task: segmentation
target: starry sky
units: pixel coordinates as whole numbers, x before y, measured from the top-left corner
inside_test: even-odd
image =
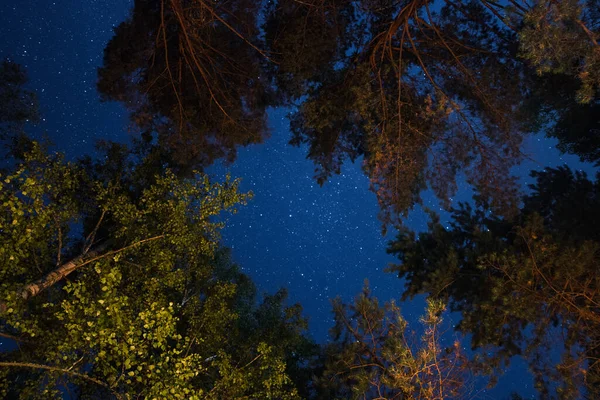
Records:
[[[333,322],[329,299],[339,295],[348,301],[359,292],[366,278],[375,295],[383,300],[398,298],[402,292],[402,281],[382,270],[395,259],[385,253],[387,242],[393,238],[393,231],[382,237],[375,195],[368,190],[368,181],[361,169],[360,161],[345,164],[340,175],[334,177],[321,188],[313,178],[314,167],[306,157],[306,149],[288,146],[290,135],[285,109],[268,110],[271,135],[264,143],[241,149],[236,162],[230,166],[216,165],[208,170],[216,179],[229,172],[235,177],[243,177],[242,189],[254,191],[254,199],[236,215],[226,217],[227,226],[223,233],[224,244],[232,248],[235,261],[255,280],[261,291],[272,292],[282,287],[288,288],[291,302],[301,302],[309,319],[312,337],[323,343]],[[25,66],[30,78],[29,87],[38,93],[43,120],[32,131],[34,135],[47,135],[59,150],[70,158],[93,153],[95,142],[100,139],[127,142],[130,138],[125,110],[118,103],[101,103],[95,88],[97,67],[101,65],[104,46],[112,36],[113,28],[127,17],[133,2],[121,0],[54,1],[42,0],[2,0],[0,7],[0,21],[3,39],[0,43],[0,57],[10,59]],[[524,184],[531,181],[528,175],[530,170],[567,163],[573,168],[592,171],[591,167],[578,162],[575,157],[560,155],[554,147],[554,142],[542,137],[529,137],[524,148],[531,158],[515,170]],[[482,393],[484,398],[503,398],[514,389],[527,396],[533,395],[531,380],[523,371],[522,363],[517,362],[500,381],[496,389]],[[418,324],[418,316],[423,313],[424,301],[420,298],[401,305],[408,323]],[[426,225],[425,213],[416,209],[405,222],[413,229],[424,229]],[[468,200],[471,193],[467,185],[462,185],[454,201]],[[438,211],[439,205],[431,193],[425,193],[424,205]]]

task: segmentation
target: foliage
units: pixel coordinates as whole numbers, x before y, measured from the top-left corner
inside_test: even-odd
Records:
[[[536,80],[532,97],[526,106],[532,130],[543,130],[547,136],[558,139],[557,148],[563,152],[577,155],[581,161],[593,163],[598,167],[600,160],[600,120],[598,117],[600,108],[598,96],[586,104],[578,103],[576,97],[577,91],[580,86],[578,80],[564,74],[559,74],[548,77],[544,77]]]
[[[523,28],[519,31],[522,55],[534,66],[538,74],[551,73],[557,73],[577,76],[581,84],[577,94],[578,101],[582,103],[588,103],[594,99],[600,83],[600,49],[598,42],[600,35],[598,31],[598,2],[594,0],[584,1],[566,0],[558,2],[537,1],[523,16]]]
[[[25,88],[28,79],[25,71],[23,67],[9,59],[4,59],[0,65],[0,140],[9,145],[23,135],[24,125],[29,122],[34,123],[38,121],[39,117],[37,107],[37,98],[33,92]]]
[[[220,158],[234,160],[237,146],[260,142],[267,132],[264,108],[270,103],[270,90],[261,67],[262,57],[258,41],[257,15],[261,3],[249,0],[230,0],[221,2],[174,0],[140,0],[135,2],[131,17],[116,28],[115,35],[105,48],[104,65],[99,70],[98,89],[104,99],[123,102],[130,111],[132,123],[141,133],[143,139],[150,144],[156,138],[158,145],[155,150],[164,154],[178,173],[188,173],[192,167],[201,168]]]
[[[181,182],[169,170],[158,176],[136,196],[126,184],[134,170],[120,170],[121,179],[100,180],[98,171],[107,170],[107,165],[65,162],[59,154],[47,154],[34,142],[33,149],[11,172],[2,176],[0,195],[4,211],[1,215],[0,268],[1,333],[18,341],[19,351],[0,353],[4,396],[24,398],[60,397],[65,391],[78,398],[274,398],[289,399],[299,397],[288,371],[302,371],[316,348],[303,335],[306,325],[298,306],[284,307],[285,293],[269,296],[257,307],[254,287],[248,278],[239,272],[226,253],[218,244],[220,224],[213,219],[224,210],[235,211],[237,205],[245,203],[250,195],[238,193],[238,181],[229,179],[221,184],[212,184],[203,174]],[[22,289],[39,283],[38,278],[50,275],[73,263],[76,255],[84,256],[69,275],[61,275],[58,281],[25,299],[18,296]],[[97,248],[103,248],[101,254],[90,258]],[[94,224],[81,222],[95,218]]]
[[[237,146],[258,142],[266,134],[265,107],[291,105],[292,145],[308,144],[308,158],[314,161],[317,181],[322,185],[332,174],[340,172],[344,160],[361,160],[379,201],[383,221],[397,223],[420,199],[421,192],[430,187],[447,207],[456,189],[456,175],[463,172],[497,212],[507,215],[517,212],[518,188],[509,170],[522,160],[520,145],[524,134],[541,126],[558,125],[553,135],[566,138],[563,148],[587,154],[591,140],[586,135],[560,132],[579,106],[597,104],[598,74],[598,22],[597,1],[507,1],[469,0],[433,2],[426,0],[379,1],[365,0],[281,0],[263,3],[243,0],[212,3],[201,1],[136,0],[131,18],[119,26],[105,50],[104,66],[99,70],[99,89],[105,99],[125,102],[147,146],[183,175],[192,167],[203,167],[222,157],[233,160]],[[552,94],[565,113],[552,114],[545,88],[555,73],[575,84],[558,84],[567,97]],[[597,121],[588,115],[587,119],[596,130]]]
[[[600,48],[598,44],[600,22],[599,5],[596,0],[582,1],[569,1],[556,2],[537,2],[522,19],[522,28],[519,35],[521,55],[529,61],[538,76],[532,75],[529,82],[530,98],[526,101],[525,114],[538,124],[531,128],[535,130],[543,129],[547,135],[559,139],[558,148],[562,151],[578,155],[583,161],[597,163],[600,159],[599,125],[598,112],[599,105],[598,90],[600,82],[599,67]]]
[[[445,228],[437,218],[433,218],[428,231],[417,235],[404,229],[389,247],[389,252],[398,255],[401,263],[389,269],[406,280],[405,298],[424,292],[432,298],[448,301],[451,310],[460,312],[463,318],[456,329],[471,334],[473,347],[480,349],[480,366],[487,374],[507,363],[512,355],[521,355],[528,361],[541,394],[548,397],[553,390],[559,398],[574,398],[582,390],[592,397],[598,395],[600,374],[598,352],[600,325],[600,285],[598,271],[599,232],[594,216],[598,212],[600,183],[589,181],[583,173],[573,173],[565,167],[533,173],[537,180],[517,217],[509,220],[493,215],[486,204],[480,201],[475,208],[464,204],[454,212],[449,228]]]
[[[442,317],[445,307],[441,301],[433,300],[428,301],[427,313],[420,319],[424,326],[424,333],[419,342],[415,344],[407,329],[407,323],[401,315],[399,307],[393,302],[380,306],[378,300],[372,297],[366,286],[362,293],[349,305],[343,304],[339,298],[333,302],[335,325],[332,330],[333,342],[328,346],[325,372],[320,382],[325,398],[334,398],[421,399],[436,399],[455,398],[468,392],[469,370],[457,339],[449,349],[443,349],[441,338],[444,333],[442,329]]]
[[[436,4],[424,0],[386,1],[280,0],[269,7],[265,27],[267,43],[276,63],[272,68],[277,86],[283,97],[297,102],[291,114],[292,145],[308,144],[308,157],[316,164],[316,179],[323,184],[331,174],[339,173],[344,161],[363,158],[363,166],[380,203],[384,222],[398,222],[420,199],[420,192],[429,187],[447,206],[456,189],[455,176],[462,171],[497,211],[507,215],[516,212],[517,188],[509,169],[521,161],[520,146],[522,135],[533,127],[528,123],[532,117],[541,125],[551,117],[538,107],[547,102],[537,92],[549,76],[537,77],[534,70],[540,74],[557,73],[571,77],[577,86],[559,85],[574,98],[565,105],[569,109],[582,102],[590,103],[597,92],[598,18],[596,1],[535,2],[443,1]],[[592,141],[580,132],[578,138],[587,142]]]
[[[516,113],[522,97],[517,71],[523,69],[517,61],[515,35],[479,2],[445,2],[439,11],[426,1],[381,2],[365,1],[342,2],[323,0],[304,2],[282,0],[272,7],[266,27],[267,42],[278,57],[275,73],[284,96],[299,100],[298,109],[291,114],[292,144],[309,144],[309,158],[315,162],[318,182],[323,183],[332,173],[339,173],[343,160],[363,157],[363,165],[382,208],[384,222],[398,222],[398,214],[404,214],[420,201],[420,192],[429,185],[441,199],[449,199],[456,189],[454,177],[463,168],[471,181],[485,187],[498,208],[509,211],[515,188],[508,171],[520,159],[519,146],[521,139],[518,122],[510,113]],[[330,34],[314,41],[310,35],[326,28]],[[318,68],[306,64],[320,59]],[[305,45],[309,41],[317,43],[314,47]],[[288,52],[291,42],[298,46]]]

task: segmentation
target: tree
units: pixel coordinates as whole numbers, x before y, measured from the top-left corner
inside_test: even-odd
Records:
[[[552,73],[567,77],[574,85],[561,84],[561,91],[569,94],[553,104],[561,104],[560,121],[566,121],[582,102],[591,107],[597,102],[598,21],[597,0],[579,1],[445,1],[435,4],[428,0],[376,1],[368,0],[280,0],[266,3],[239,0],[211,3],[201,0],[136,0],[131,19],[120,25],[105,51],[104,65],[99,71],[99,89],[105,99],[123,101],[132,112],[132,119],[148,145],[158,138],[154,151],[181,173],[189,172],[190,166],[203,167],[222,157],[232,160],[237,146],[257,142],[266,134],[265,107],[291,104],[292,145],[308,144],[308,157],[316,164],[316,178],[322,185],[331,174],[338,173],[344,161],[360,159],[381,205],[383,222],[398,222],[420,199],[421,192],[429,186],[447,206],[456,188],[456,175],[462,171],[496,210],[508,215],[517,211],[518,188],[509,170],[524,158],[519,148],[524,134],[548,125],[557,116],[543,94]],[[554,136],[565,137],[563,148],[586,151],[591,140],[562,133],[558,123]]]
[[[270,8],[265,28],[267,43],[275,61],[273,72],[282,97],[297,102],[291,114],[292,144],[308,144],[308,157],[315,162],[317,180],[323,184],[332,173],[339,173],[343,160],[363,158],[363,166],[380,203],[384,222],[396,222],[420,200],[420,192],[429,186],[446,205],[456,190],[455,175],[462,171],[496,210],[508,215],[516,212],[517,188],[509,169],[521,161],[520,143],[523,135],[533,127],[528,123],[533,109],[527,105],[540,103],[533,90],[536,74],[563,73],[577,81],[577,98],[588,103],[599,86],[596,74],[598,14],[594,11],[596,2],[514,1],[443,1],[436,5],[426,0],[385,1],[281,0]]]
[[[23,68],[9,59],[5,59],[0,65],[0,124],[15,123],[23,123],[29,121],[35,122],[38,118],[37,105],[37,101],[34,93],[24,88],[24,86],[27,82],[27,76]]]
[[[408,332],[407,323],[402,317],[398,306],[393,302],[380,306],[378,300],[371,295],[366,286],[362,293],[349,305],[343,304],[339,298],[333,302],[335,325],[332,331],[333,342],[326,347],[326,356],[325,371],[319,382],[324,398],[381,399],[439,399],[454,398],[469,392],[469,373],[466,358],[460,349],[458,340],[448,349],[443,348],[441,339],[444,333],[442,326],[442,314],[446,307],[438,300],[429,300],[426,315],[421,318],[424,328],[423,335],[418,343]]]
[[[558,140],[558,149],[565,153],[577,155],[581,161],[593,163],[597,166],[600,159],[600,125],[598,96],[585,104],[577,100],[577,93],[581,85],[577,78],[563,73],[561,74],[545,75],[536,79],[532,85],[532,98],[527,102],[525,115],[529,116],[530,129],[536,131],[542,131],[548,136]]]
[[[9,59],[4,59],[0,65],[0,140],[2,144],[13,148],[18,147],[25,134],[23,129],[27,123],[34,123],[38,121],[39,117],[37,102],[37,98],[34,92],[26,89],[25,86],[28,80],[26,73],[23,67]]]
[[[597,0],[589,0],[582,2],[574,0],[564,1],[537,1],[518,15],[522,18],[522,26],[519,33],[521,52],[522,56],[530,62],[539,75],[547,73],[561,74],[578,77],[580,85],[577,91],[577,100],[582,103],[588,103],[597,97],[598,86],[600,85],[600,47],[598,43],[600,36],[598,29],[600,15],[598,11],[599,4]]]
[[[570,1],[554,2],[539,2],[525,18],[525,23],[520,35],[521,43],[521,53],[535,68],[536,75],[530,78],[531,96],[526,107],[526,112],[534,121],[533,130],[544,130],[546,134],[559,140],[558,148],[562,151],[578,155],[582,161],[598,163],[600,156],[598,105],[599,99],[598,94],[600,49],[598,45],[599,33],[598,29],[599,23],[598,2],[594,0],[583,2]]]
[[[49,154],[33,142],[32,151],[1,179],[0,201],[4,210],[0,217],[0,335],[16,341],[20,350],[0,353],[3,396],[26,398],[60,397],[65,392],[76,398],[242,398],[299,398],[289,371],[303,371],[316,348],[302,335],[307,325],[298,306],[284,307],[285,292],[266,297],[257,307],[254,287],[249,279],[239,271],[218,243],[220,224],[212,219],[224,210],[235,211],[237,205],[245,203],[250,195],[238,193],[238,181],[229,179],[221,184],[212,184],[203,174],[182,182],[168,171],[154,177],[153,182],[139,192],[129,184],[136,169],[116,169],[117,164],[64,162],[60,154]],[[118,176],[103,180],[111,170],[119,172]],[[108,162],[113,162],[120,153],[114,149]]]
[[[512,355],[521,355],[528,361],[539,391],[547,397],[553,391],[561,398],[573,398],[585,393],[593,399],[599,392],[600,365],[598,349],[600,344],[600,284],[598,270],[599,231],[594,216],[598,213],[600,185],[587,179],[584,173],[574,173],[565,167],[532,173],[537,180],[518,215],[512,220],[493,215],[487,203],[480,201],[475,208],[464,204],[455,211],[447,229],[434,217],[428,231],[420,234],[403,230],[389,248],[389,252],[398,255],[401,263],[389,269],[406,279],[405,298],[426,292],[431,298],[449,301],[450,310],[460,312],[463,318],[456,329],[472,335],[472,346],[480,351],[480,366],[487,374],[507,363]],[[553,352],[560,357],[560,361],[553,360]]]
[[[266,55],[261,51],[257,21],[260,2],[245,0],[230,0],[223,2],[210,2],[202,0],[136,0],[131,17],[116,28],[115,35],[105,48],[104,65],[99,70],[98,89],[103,99],[123,102],[130,111],[132,121],[147,142],[157,141],[156,151],[164,153],[171,166],[182,173],[209,165],[219,158],[234,160],[237,146],[260,142],[267,133],[265,107],[271,103],[271,91],[261,65]]]

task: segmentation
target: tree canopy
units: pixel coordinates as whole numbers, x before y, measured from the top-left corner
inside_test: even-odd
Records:
[[[547,396],[553,391],[561,398],[574,398],[585,393],[593,399],[600,389],[599,337],[600,327],[600,292],[598,266],[599,233],[597,223],[600,187],[598,180],[590,181],[584,174],[562,167],[533,173],[537,183],[531,186],[532,192],[523,199],[523,207],[514,219],[505,219],[490,212],[489,205],[481,201],[474,207],[464,203],[455,211],[447,229],[434,217],[427,232],[419,234],[405,230],[390,244],[389,252],[398,255],[400,263],[389,268],[406,280],[405,298],[421,293],[448,302],[450,309],[461,313],[462,320],[456,329],[472,335],[472,347],[481,350],[479,362],[487,374],[507,364],[513,355],[521,355],[528,361],[540,392]]]
[[[569,123],[569,113],[595,102],[598,86],[598,16],[596,2],[491,1],[352,1],[318,0],[306,2],[282,0],[272,7],[266,27],[267,41],[275,55],[277,88],[289,98],[298,99],[297,109],[291,112],[292,144],[308,143],[310,159],[317,165],[317,179],[322,183],[333,173],[338,173],[344,160],[362,157],[363,166],[380,203],[384,221],[395,222],[419,201],[421,191],[430,187],[446,205],[456,190],[456,174],[463,172],[497,211],[508,214],[515,211],[517,188],[509,170],[522,160],[520,145],[523,135],[535,129],[531,122],[532,117],[539,125],[548,123],[554,108],[543,113],[539,106],[547,103],[540,94],[551,74],[559,74],[573,84],[558,85],[571,96],[561,99],[566,112],[559,117],[552,135],[564,137],[563,150],[595,151],[567,144],[579,141],[594,142],[580,132],[570,137],[559,128]],[[538,112],[529,112],[534,103]]]
[[[599,108],[600,62],[600,5],[597,0],[439,0],[278,0],[274,1],[136,0],[130,15],[106,46],[97,86],[102,100],[123,102],[139,135],[131,146],[101,141],[95,154],[71,160],[26,136],[24,126],[38,118],[35,94],[26,88],[25,69],[7,59],[0,66],[0,140],[8,145],[8,158],[0,172],[0,337],[15,345],[0,352],[0,393],[7,398],[111,398],[272,399],[323,398],[440,399],[467,394],[473,374],[496,377],[515,355],[526,359],[542,398],[600,397],[600,296],[599,253],[600,181],[564,167],[531,173],[536,182],[524,196],[511,171],[523,158],[521,143],[525,135],[542,131],[559,140],[559,149],[577,154],[584,161],[600,163]],[[382,221],[400,229],[388,250],[400,260],[388,269],[405,280],[404,300],[424,293],[429,298],[421,338],[412,337],[396,302],[380,304],[367,288],[350,303],[334,299],[332,341],[320,347],[310,337],[300,304],[289,305],[285,289],[261,297],[250,278],[242,273],[220,241],[223,212],[234,212],[252,196],[241,192],[236,178],[213,183],[203,170],[218,159],[234,160],[238,146],[261,142],[268,134],[266,118],[268,107],[289,107],[292,145],[305,145],[321,185],[348,160],[361,162],[379,202]],[[420,201],[422,192],[430,188],[449,210],[460,173],[477,189],[473,201],[455,207],[447,224],[432,212],[428,230],[418,234],[402,226],[402,218]],[[446,310],[461,315],[457,330],[471,342],[475,357],[466,357],[458,341],[446,344],[442,322]]]
[[[404,0],[400,1],[281,0],[263,3],[236,0],[214,3],[195,1],[138,0],[129,19],[120,25],[105,50],[104,65],[99,71],[98,88],[105,99],[122,101],[130,109],[132,120],[148,143],[157,140],[157,148],[175,168],[184,171],[212,164],[218,158],[234,159],[236,146],[259,142],[266,134],[265,111],[267,106],[291,106],[292,145],[308,144],[308,157],[315,162],[317,182],[324,183],[331,174],[339,173],[344,161],[361,159],[380,203],[383,221],[397,223],[420,199],[421,191],[430,187],[447,206],[456,189],[456,175],[463,172],[500,213],[516,212],[518,186],[509,170],[523,159],[520,145],[524,134],[552,125],[549,134],[560,138],[562,150],[579,152],[585,160],[596,160],[595,136],[588,139],[570,129],[573,118],[586,114],[579,127],[596,133],[596,117],[588,117],[596,108],[598,84],[598,17],[596,1],[449,1]]]
[[[98,71],[98,89],[103,99],[123,102],[130,111],[132,123],[140,132],[145,141],[157,140],[160,146],[155,149],[165,154],[172,167],[185,173],[209,165],[219,158],[234,160],[237,146],[260,142],[267,133],[265,107],[271,104],[272,92],[261,66],[264,61],[259,39],[257,21],[260,3],[252,0],[230,0],[222,2],[171,0],[135,0],[130,18],[115,28],[115,35],[106,46],[104,53],[104,64]]]
[[[87,164],[65,162],[60,154],[45,153],[39,144],[33,143],[31,151],[9,172],[2,175],[0,195],[4,211],[1,217],[0,268],[1,336],[17,341],[18,351],[0,353],[3,397],[47,398],[67,393],[80,398],[215,398],[299,398],[295,383],[315,347],[303,334],[307,326],[298,306],[285,306],[285,291],[266,297],[258,304],[253,283],[232,262],[226,249],[221,248],[218,241],[221,224],[213,218],[223,211],[233,211],[249,198],[249,194],[239,193],[237,179],[214,185],[202,174],[182,182],[167,170],[136,196],[127,186],[127,169],[112,179],[100,179]],[[94,165],[97,172],[104,165]]]
[[[428,301],[426,313],[421,319],[424,331],[421,338],[416,338],[414,332],[409,331],[407,322],[402,316],[398,305],[392,301],[381,306],[366,285],[363,291],[351,304],[344,304],[339,298],[333,301],[335,324],[332,330],[332,341],[325,349],[326,359],[324,373],[316,382],[324,398],[347,399],[433,399],[460,398],[471,394],[472,375],[465,355],[462,351],[458,339],[450,346],[441,343],[447,329],[444,325],[442,316],[446,306],[439,300]]]
[[[28,123],[36,123],[39,118],[36,94],[32,90],[27,90],[25,86],[28,80],[26,72],[22,66],[8,59],[4,59],[0,65],[0,141],[7,145],[16,144],[25,134],[25,125]]]

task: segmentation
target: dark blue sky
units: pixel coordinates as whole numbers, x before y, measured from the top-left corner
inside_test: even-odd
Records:
[[[243,178],[242,189],[254,191],[254,200],[237,214],[229,217],[227,227],[223,233],[225,244],[233,248],[234,258],[257,283],[261,290],[272,292],[283,286],[289,289],[291,301],[300,302],[310,318],[311,332],[319,341],[324,341],[332,323],[329,299],[338,295],[349,301],[360,290],[367,277],[375,294],[382,300],[400,297],[403,282],[382,270],[394,259],[385,253],[386,243],[393,238],[393,232],[382,238],[375,195],[368,190],[368,182],[358,163],[344,165],[343,172],[320,188],[312,178],[314,167],[305,157],[306,150],[287,146],[290,135],[284,110],[270,110],[269,117],[272,135],[265,143],[240,150],[238,160],[231,166],[215,166],[208,172],[221,177],[225,171]],[[3,0],[0,9],[0,20],[3,40],[0,44],[0,58],[9,57],[27,68],[30,78],[30,87],[38,92],[43,120],[35,130],[38,135],[45,131],[58,149],[71,157],[92,153],[95,140],[102,139],[128,142],[127,117],[121,106],[115,103],[100,103],[95,89],[96,68],[101,65],[104,46],[112,35],[112,29],[127,16],[131,2],[119,0],[57,1],[35,0]],[[566,163],[576,168],[581,167],[574,157],[561,157],[548,139],[533,137],[528,139],[524,149],[533,157],[516,171],[526,183],[529,170]],[[514,390],[531,396],[531,381],[520,368],[512,368],[497,388],[482,397],[501,398]],[[409,322],[417,324],[417,317],[423,313],[423,301],[404,303],[402,309]],[[421,229],[425,226],[424,213],[415,210],[407,221],[410,227]],[[471,191],[463,186],[455,199],[467,200]],[[424,204],[438,210],[436,200],[427,193]]]

